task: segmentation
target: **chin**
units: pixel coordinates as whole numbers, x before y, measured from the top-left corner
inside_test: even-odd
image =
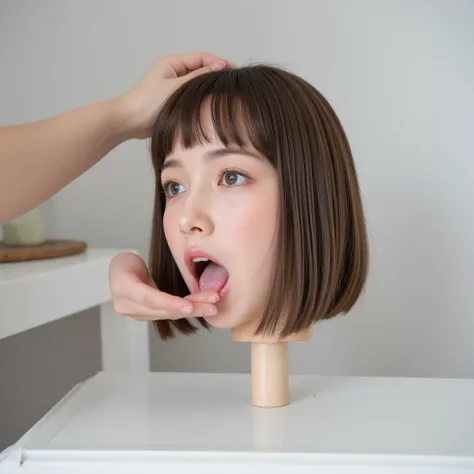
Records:
[[[232,328],[232,324],[228,321],[228,319],[218,314],[218,315],[210,317],[203,317],[203,318],[208,324],[214,328],[219,329],[228,329]]]
[[[211,326],[218,329],[231,329],[245,323],[250,319],[244,318],[240,315],[233,314],[227,311],[217,310],[219,311],[217,315],[208,317],[204,317],[207,323]]]

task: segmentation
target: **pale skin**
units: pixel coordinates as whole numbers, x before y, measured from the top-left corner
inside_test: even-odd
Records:
[[[227,270],[229,276],[227,285],[222,290],[217,306],[218,314],[202,314],[210,325],[220,328],[235,328],[262,317],[266,301],[266,294],[273,270],[279,196],[277,174],[270,162],[250,146],[243,148],[225,147],[207,124],[207,135],[212,138],[209,143],[187,149],[177,146],[173,152],[165,161],[161,175],[161,179],[167,198],[163,222],[167,243],[183,278],[191,292],[195,291],[195,280],[185,261],[186,251],[202,251]]]
[[[158,291],[143,261],[133,254],[123,253],[113,259],[110,269],[110,277],[115,309],[119,314],[130,315],[136,320],[179,319],[191,315],[204,317],[211,326],[222,328],[246,327],[247,323],[261,319],[267,286],[271,278],[279,194],[276,172],[268,161],[255,150],[251,148],[240,149],[223,147],[210,128],[207,121],[207,134],[212,138],[210,143],[185,149],[178,145],[166,159],[159,179],[167,197],[163,222],[166,238],[175,261],[190,291],[189,295],[181,298]],[[185,254],[188,249],[199,249],[213,257],[225,267],[229,274],[227,291],[195,291],[194,280],[185,262]]]
[[[210,53],[197,52],[168,56],[160,59],[140,81],[129,91],[113,99],[88,105],[52,118],[36,122],[0,128],[0,224],[15,218],[40,204],[70,183],[94,165],[113,149],[125,141],[131,139],[144,139],[150,136],[153,122],[163,101],[179,86],[196,75],[226,67],[236,67],[231,63]],[[132,254],[121,254],[112,261],[110,267],[110,284],[114,304],[120,313],[137,318],[155,319],[175,317],[203,311],[209,315],[209,303],[200,303],[216,295],[204,293],[183,299],[160,292],[149,278],[145,264],[139,256]]]

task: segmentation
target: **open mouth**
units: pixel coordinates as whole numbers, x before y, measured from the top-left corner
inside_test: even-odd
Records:
[[[203,254],[203,251],[186,251],[186,262],[190,272],[193,277],[194,289],[195,292],[204,291],[217,291],[222,295],[223,291],[227,286],[229,275],[227,269],[207,255]]]
[[[212,262],[210,259],[202,257],[197,257],[193,259],[192,258],[192,263],[194,263],[194,274],[195,278],[199,281],[200,278],[204,272],[204,271]]]

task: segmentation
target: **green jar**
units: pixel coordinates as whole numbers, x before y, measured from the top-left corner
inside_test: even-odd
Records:
[[[7,246],[18,246],[39,245],[45,242],[45,234],[43,217],[39,208],[34,208],[28,212],[4,224],[3,225],[3,244]]]

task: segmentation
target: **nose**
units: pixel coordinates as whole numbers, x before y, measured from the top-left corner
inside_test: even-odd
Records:
[[[184,235],[193,236],[197,235],[202,236],[208,235],[212,233],[214,229],[213,222],[209,214],[209,212],[196,202],[192,203],[188,202],[183,211],[178,223],[179,229]]]

